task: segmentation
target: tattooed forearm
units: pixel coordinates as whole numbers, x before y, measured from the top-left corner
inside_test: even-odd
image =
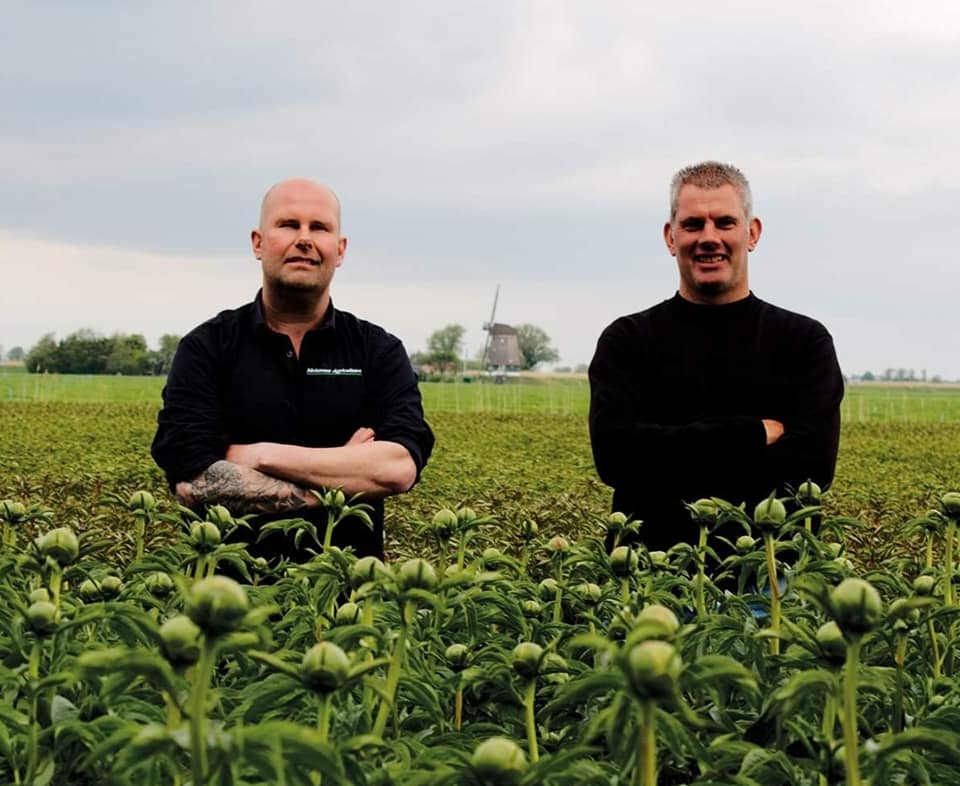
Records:
[[[235,513],[268,513],[298,510],[308,506],[315,498],[308,490],[292,483],[278,479],[252,469],[221,460],[216,462],[192,481],[177,483],[176,496],[182,504],[192,508],[198,508],[220,503]]]

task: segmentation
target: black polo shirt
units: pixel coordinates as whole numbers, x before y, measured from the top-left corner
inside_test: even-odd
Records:
[[[229,445],[266,441],[310,447],[341,447],[359,427],[372,427],[378,440],[397,442],[407,448],[417,467],[417,479],[429,458],[435,438],[425,420],[415,374],[401,341],[380,327],[330,305],[321,325],[305,334],[298,359],[289,338],[268,328],[264,319],[260,292],[252,302],[234,310],[224,311],[187,334],[179,343],[165,387],[151,454],[173,487],[178,481],[191,480],[216,461],[224,458]],[[358,554],[383,555],[383,501],[371,500],[375,530],[371,533],[359,520],[345,520],[334,530],[334,544],[354,547]],[[306,558],[278,533],[266,538],[264,549],[251,549],[270,557],[281,553],[296,559]],[[315,521],[321,534],[326,512],[311,508],[298,514]],[[256,518],[256,523],[291,516],[286,513]]]

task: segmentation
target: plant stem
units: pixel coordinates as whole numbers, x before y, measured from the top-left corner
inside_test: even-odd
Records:
[[[404,657],[409,625],[409,618],[412,614],[413,604],[408,601],[402,610],[400,629],[393,651],[386,681],[385,694],[380,704],[372,732],[374,735],[382,738],[390,711],[393,704]]]
[[[533,678],[528,681],[524,691],[524,701],[526,726],[529,758],[531,762],[537,762],[539,757],[535,716],[535,702],[536,680]]]
[[[935,679],[941,677],[941,662],[939,650],[939,645],[935,625],[933,620],[929,619],[927,623],[931,644],[931,658],[933,666],[933,675]]]
[[[27,752],[28,758],[24,781],[28,784],[33,784],[39,762],[39,731],[38,704],[39,690],[36,684],[39,680],[40,663],[42,651],[42,642],[38,639],[33,642],[28,664],[28,674],[30,697],[29,721],[27,745]]]
[[[332,544],[332,537],[333,531],[337,522],[334,519],[334,514],[328,507],[327,512],[327,518],[322,548],[324,552],[328,552]]]
[[[202,639],[200,657],[196,665],[190,700],[190,728],[192,773],[194,786],[203,786],[207,783],[208,765],[206,730],[206,700],[208,684],[211,678],[215,660],[215,646],[205,634]]]
[[[843,688],[844,703],[843,722],[846,780],[846,786],[862,786],[859,769],[858,752],[857,695],[857,679],[859,664],[859,654],[861,646],[861,641],[859,637],[847,642],[847,648]]]
[[[640,736],[638,748],[638,759],[633,775],[632,786],[656,786],[657,780],[656,741],[656,704],[650,700],[646,700],[640,706]]]
[[[460,731],[462,727],[463,699],[463,691],[462,687],[458,686],[455,692],[454,703],[454,723],[456,731]]]
[[[956,526],[956,522],[951,518],[947,526],[946,537],[944,561],[944,599],[945,605],[950,606],[954,605],[953,580],[954,567],[953,562],[953,550]]]
[[[836,685],[832,690],[828,691],[825,700],[821,729],[822,735],[826,744],[827,749],[832,751],[834,739],[834,731],[836,720],[837,704]],[[827,774],[820,773],[819,778],[819,786],[828,786]]]
[[[779,635],[780,627],[780,601],[773,538],[773,534],[769,532],[764,532],[763,536],[766,555],[766,561],[768,581],[770,592],[770,629]],[[770,653],[777,656],[780,651],[780,641],[778,637],[770,638]]]
[[[897,733],[903,730],[904,718],[904,670],[907,639],[906,634],[900,634],[897,638],[894,660],[896,668],[896,692],[893,725],[894,732]]]
[[[698,618],[705,618],[706,614],[704,590],[705,576],[705,567],[707,534],[707,530],[705,526],[701,525],[699,529],[699,539],[697,551],[697,574],[695,604]]]

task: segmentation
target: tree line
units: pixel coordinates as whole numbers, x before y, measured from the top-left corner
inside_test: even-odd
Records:
[[[45,334],[26,354],[20,347],[13,347],[7,355],[10,360],[22,360],[29,373],[151,375],[166,375],[181,337],[170,334],[160,336],[158,349],[150,349],[143,335],[118,333],[110,336],[104,336],[90,329],[81,329],[58,341],[52,333]],[[417,366],[430,366],[444,373],[456,372],[462,362],[466,328],[453,324],[435,330],[428,339],[426,351],[412,353],[411,360]],[[524,323],[516,328],[523,370],[532,369],[543,363],[556,361],[559,356],[546,332],[538,326]],[[479,367],[479,356],[470,363],[471,367]]]
[[[57,342],[53,333],[45,334],[22,358],[28,373],[152,375],[164,375],[168,372],[180,337],[175,335],[164,335],[159,338],[159,349],[150,349],[142,334],[117,334],[107,337],[88,329],[80,329]]]

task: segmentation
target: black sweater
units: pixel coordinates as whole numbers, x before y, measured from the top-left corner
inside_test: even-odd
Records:
[[[682,504],[704,497],[718,497],[735,504],[746,503],[748,512],[775,488],[780,495],[810,478],[825,489],[833,479],[838,446],[843,383],[831,336],[819,322],[761,301],[751,293],[746,299],[722,306],[702,306],[675,296],[647,310],[615,320],[601,335],[589,372],[591,388],[590,429],[594,459],[600,478],[614,489],[613,508],[643,520],[640,539],[651,549],[665,549],[680,541],[696,543],[696,530]],[[767,447],[762,418],[781,420],[786,431],[777,443]]]

